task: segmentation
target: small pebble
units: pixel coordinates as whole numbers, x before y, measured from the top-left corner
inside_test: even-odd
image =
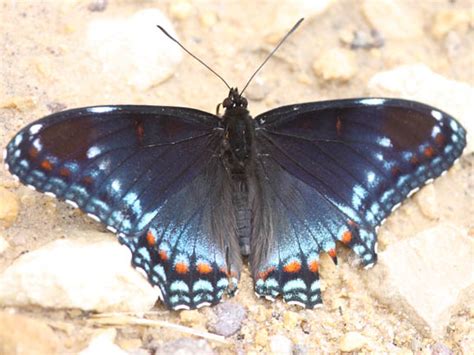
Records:
[[[17,195],[10,191],[0,186],[0,226],[7,228],[11,226],[16,220],[18,216],[20,206],[19,201]]]
[[[285,355],[292,355],[293,353],[293,345],[292,341],[288,338],[282,335],[275,335],[270,337],[270,350],[274,353],[272,354]]]
[[[102,12],[106,9],[108,4],[108,0],[93,0],[93,1],[89,3],[88,8],[89,11],[94,12]]]
[[[344,334],[340,340],[339,343],[339,349],[342,351],[347,352],[356,351],[360,349],[366,345],[367,343],[367,338],[357,332],[349,332],[345,334]]]
[[[255,335],[255,343],[260,346],[264,347],[267,345],[268,341],[268,333],[266,329],[262,328],[261,328],[259,329],[258,329]]]
[[[357,72],[356,58],[354,53],[347,49],[333,48],[322,53],[313,63],[313,70],[316,75],[326,81],[340,81],[342,82],[350,80]]]
[[[246,316],[246,312],[245,308],[241,305],[237,303],[229,302],[223,302],[218,305],[213,309],[216,316],[216,320],[210,324],[209,323],[209,328],[214,332],[220,335],[226,336],[230,336],[236,333],[242,327],[242,323]]]

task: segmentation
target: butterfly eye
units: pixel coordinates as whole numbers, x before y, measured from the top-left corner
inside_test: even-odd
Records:
[[[248,102],[246,98],[245,97],[241,97],[240,100],[240,106],[244,107],[242,108],[247,108],[248,104]]]
[[[227,97],[227,98],[224,99],[223,104],[222,104],[224,108],[228,108],[232,107],[233,103],[231,99]]]

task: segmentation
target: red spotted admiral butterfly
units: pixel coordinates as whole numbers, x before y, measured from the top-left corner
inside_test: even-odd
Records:
[[[445,172],[461,154],[466,143],[464,128],[451,116],[435,108],[416,102],[395,99],[365,98],[306,103],[280,107],[252,118],[247,109],[247,101],[236,88],[230,88],[229,94],[222,104],[225,110],[222,116],[182,107],[118,105],[80,108],[52,114],[26,126],[8,143],[4,159],[10,172],[26,185],[71,204],[107,226],[132,251],[132,263],[145,271],[151,284],[158,286],[165,304],[172,309],[194,308],[219,303],[225,291],[232,292],[237,287],[243,256],[248,256],[257,295],[272,299],[281,294],[286,302],[312,308],[322,303],[318,271],[320,253],[328,253],[336,262],[336,241],[352,249],[367,268],[376,262],[377,228],[400,203],[424,185]],[[273,53],[301,21],[277,45]]]

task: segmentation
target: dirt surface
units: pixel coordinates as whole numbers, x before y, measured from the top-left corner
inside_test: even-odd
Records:
[[[0,147],[4,147],[12,136],[24,125],[53,111],[76,107],[118,103],[187,106],[213,112],[228,92],[222,83],[189,56],[185,56],[169,79],[147,90],[139,90],[127,85],[111,85],[101,81],[97,66],[84,45],[88,21],[103,17],[127,16],[145,8],[158,7],[172,22],[183,43],[235,86],[241,87],[284,32],[285,25],[277,21],[278,8],[274,2],[236,1],[223,2],[211,1],[185,3],[191,6],[191,13],[181,12],[166,1],[110,1],[103,11],[90,11],[90,1],[5,1],[0,2],[1,79],[0,84]],[[474,34],[471,25],[454,29],[450,35],[440,37],[433,34],[432,25],[436,14],[446,9],[465,10],[474,7],[471,1],[402,1],[405,10],[423,23],[421,36],[399,39],[384,38],[378,48],[351,49],[346,40],[355,29],[370,35],[371,28],[362,11],[362,1],[336,1],[321,14],[309,18],[268,63],[248,92],[250,111],[254,115],[283,104],[368,95],[367,82],[375,73],[403,64],[424,63],[434,71],[448,78],[474,85]],[[473,334],[472,322],[473,306],[453,316],[445,338],[437,339],[422,334],[401,314],[380,304],[368,294],[364,283],[350,267],[348,252],[340,251],[340,273],[330,266],[322,269],[322,278],[328,280],[322,295],[327,304],[322,310],[310,311],[255,299],[248,269],[244,270],[238,296],[232,300],[247,307],[247,317],[240,331],[228,339],[228,345],[208,342],[216,353],[265,353],[270,351],[269,339],[276,334],[282,334],[293,341],[295,353],[340,352],[340,338],[348,332],[362,329],[370,339],[365,349],[373,352],[430,353],[433,345],[440,343],[457,353],[463,350],[462,341]],[[5,269],[17,257],[61,236],[67,236],[67,229],[104,230],[101,226],[87,219],[79,212],[17,184],[4,168],[0,168],[0,184],[16,194],[22,204],[15,224],[0,231],[11,246],[0,256],[0,270]],[[74,310],[53,310],[29,308],[16,311],[49,325],[58,338],[57,352],[77,352],[87,345],[96,327],[90,323],[88,314]],[[472,157],[464,157],[457,171],[440,180],[442,218],[472,229],[472,217],[468,212],[469,198],[452,199],[449,194],[457,188],[474,189],[469,173],[472,168]],[[352,51],[356,70],[345,80],[324,80],[314,74],[313,65],[320,53],[332,48],[343,48]],[[126,350],[138,348],[153,349],[152,344],[166,342],[184,336],[172,330],[129,325],[118,328],[116,343]],[[380,232],[387,244],[394,238],[402,238],[427,228],[431,222],[417,213],[414,202],[409,202],[390,218]],[[158,304],[152,317],[176,323],[187,323],[179,313],[168,311]],[[197,328],[205,328],[201,321],[211,315],[212,309],[203,309],[187,324]],[[263,327],[267,334],[260,335]]]

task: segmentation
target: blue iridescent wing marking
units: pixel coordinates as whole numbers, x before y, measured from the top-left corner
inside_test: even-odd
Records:
[[[286,301],[312,307],[321,302],[318,271],[319,253],[326,252],[336,259],[335,242],[340,241],[350,247],[360,258],[364,265],[371,266],[376,260],[376,229],[401,202],[425,184],[445,172],[461,154],[466,142],[464,128],[449,115],[424,104],[397,99],[354,99],[312,103],[283,107],[264,113],[256,118],[257,159],[256,166],[263,206],[253,231],[250,260],[258,294],[272,298],[281,293]]]
[[[227,180],[222,177],[223,167],[215,161],[223,134],[217,116],[193,109],[151,106],[104,106],[70,110],[50,115],[25,127],[7,145],[5,161],[11,173],[25,184],[37,190],[66,201],[107,225],[110,230],[119,234],[122,242],[130,248],[133,254],[133,264],[144,269],[151,283],[160,287],[166,304],[172,307],[196,307],[205,302],[214,303],[221,297],[223,287],[238,276],[240,262],[234,253],[226,254],[226,250],[233,250],[234,234],[222,225],[222,220],[232,227],[233,214],[228,214],[217,222],[211,212],[215,206],[230,211],[232,207],[230,199],[218,199],[203,179],[215,182],[216,187]],[[197,292],[200,286],[208,293]],[[184,283],[189,291],[186,295]],[[156,259],[160,255],[166,259]]]
[[[132,263],[145,271],[150,282],[160,288],[161,297],[170,309],[192,309],[207,305],[213,305],[219,302],[224,292],[231,292],[236,289],[241,266],[237,236],[235,230],[235,220],[231,203],[232,194],[230,181],[219,157],[215,156],[208,163],[204,170],[190,183],[162,204],[157,215],[151,223],[147,232],[136,238],[120,238],[120,242],[131,248],[133,255]]]

